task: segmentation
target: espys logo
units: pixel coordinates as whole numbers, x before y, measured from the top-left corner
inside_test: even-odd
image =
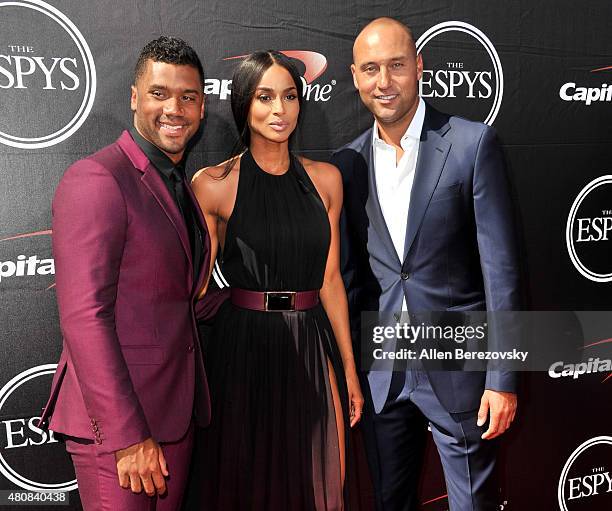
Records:
[[[599,436],[586,441],[579,446],[570,456],[564,466],[559,480],[558,491],[558,503],[561,511],[568,511],[584,509],[594,509],[603,510],[612,509],[612,475],[609,468],[610,461],[612,457],[612,436]]]
[[[77,485],[71,463],[64,449],[54,437],[53,432],[39,429],[36,425],[40,417],[30,413],[24,413],[23,406],[34,401],[40,404],[39,399],[46,397],[57,364],[48,364],[34,367],[19,374],[6,383],[0,391],[0,416],[7,419],[0,421],[0,473],[9,480],[25,490],[66,492],[76,489]],[[40,474],[39,466],[42,459],[49,470],[45,470],[47,481],[34,480],[35,474]]]
[[[606,83],[602,83],[597,86],[584,86],[584,84],[579,85],[575,82],[567,82],[560,87],[559,94],[560,98],[564,101],[571,102],[583,102],[587,107],[597,102],[612,102],[612,86]],[[606,71],[612,71],[612,65],[591,70],[590,73],[598,73]]]
[[[0,36],[0,94],[2,98],[2,115],[0,119],[0,143],[23,149],[36,149],[48,147],[66,140],[80,128],[91,111],[96,94],[96,73],[93,58],[87,43],[78,28],[61,12],[54,7],[40,0],[0,1],[0,17],[3,21]]]
[[[18,277],[55,275],[55,266],[53,258],[41,258],[37,255],[33,255],[27,256],[23,254],[19,254],[10,260],[0,261],[0,286],[6,283],[7,279]],[[44,230],[35,232],[17,235],[1,239],[0,242],[16,240],[22,240],[47,236],[52,234],[52,230]],[[51,283],[46,289],[51,289],[55,284]],[[43,251],[49,251],[48,245]],[[27,248],[32,249],[32,247]]]
[[[492,125],[499,112],[503,96],[504,83],[503,72],[500,59],[495,48],[487,36],[477,28],[467,23],[459,21],[448,21],[436,25],[427,30],[416,42],[417,52],[423,53],[424,63],[423,75],[419,85],[421,97],[426,98],[441,109]],[[423,51],[427,45],[427,52]]]
[[[299,61],[304,68],[303,74],[301,78],[303,87],[303,99],[308,100],[325,102],[329,101],[332,89],[336,84],[336,80],[332,80],[327,84],[313,83],[316,79],[324,73],[327,68],[327,60],[325,56],[317,52],[305,50],[284,50],[280,52],[288,57]],[[228,99],[231,94],[231,88],[232,80],[210,78],[205,80],[205,87],[204,91],[206,94],[219,96],[220,101]],[[238,56],[228,57],[222,60],[227,61],[246,58],[247,54]]]
[[[593,180],[582,189],[574,201],[569,213],[566,228],[566,244],[570,258],[575,267],[584,277],[595,282],[612,282],[612,261],[609,256],[611,252],[612,234],[612,175],[604,175]]]

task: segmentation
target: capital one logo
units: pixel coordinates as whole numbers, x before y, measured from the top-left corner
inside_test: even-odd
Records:
[[[612,472],[609,467],[612,456],[612,436],[599,436],[587,440],[574,450],[566,462],[559,479],[558,490],[558,502],[560,511],[569,511],[583,509],[612,509]]]
[[[420,95],[445,111],[461,115],[472,120],[478,120],[490,125],[494,122],[499,112],[503,96],[504,84],[502,65],[498,54],[493,44],[484,33],[472,25],[459,21],[448,21],[436,25],[427,30],[416,42],[417,53],[423,53],[424,66],[423,75],[419,83]]]
[[[40,409],[40,405],[44,404],[57,364],[47,364],[31,368],[15,376],[0,389],[0,417],[7,418],[0,421],[0,473],[9,480],[23,489],[33,491],[51,491],[66,492],[78,488],[72,467],[63,447],[54,437],[52,431],[45,431],[36,427],[39,415],[22,412],[36,402],[35,408]],[[45,476],[47,480],[41,482],[39,466],[42,462],[47,469]]]
[[[325,56],[317,52],[306,50],[282,50],[281,53],[288,57],[300,61],[304,68],[304,71],[301,77],[303,92],[303,98],[308,101],[325,102],[329,101],[331,92],[333,88],[336,84],[336,80],[332,80],[328,83],[315,83],[315,80],[323,74],[327,68],[327,60]],[[205,86],[204,93],[212,95],[217,95],[222,100],[228,99],[231,94],[231,88],[232,80],[228,79],[222,79],[210,78],[205,80]],[[222,60],[229,61],[245,58],[248,55],[240,55],[238,56],[228,57]]]
[[[571,261],[581,275],[595,282],[612,282],[612,262],[609,256],[611,252],[612,238],[612,175],[604,175],[593,180],[582,189],[574,201],[570,210],[566,226],[566,244]]]
[[[7,280],[17,277],[26,277],[55,275],[55,263],[53,257],[40,257],[37,255],[24,255],[23,253],[6,260],[0,260],[0,287],[7,284]],[[28,233],[20,234],[0,239],[0,243],[17,240],[24,240],[28,242],[33,239],[44,239],[52,234],[52,230],[44,230]],[[50,252],[47,242],[45,247],[37,247],[44,252]],[[48,284],[47,290],[56,287],[54,283]],[[28,251],[34,250],[34,246],[28,246]]]
[[[596,103],[607,102],[612,102],[612,87],[607,83],[603,83],[599,82],[586,85],[583,83],[577,83],[573,81],[562,84],[559,90],[559,96],[563,101],[584,103],[585,107]],[[595,73],[608,72],[608,80],[609,74],[612,70],[612,65],[591,70],[590,73]],[[586,77],[582,76],[580,81],[584,82]],[[600,80],[605,82],[605,77]],[[597,74],[596,76],[602,76]]]
[[[23,149],[38,149],[58,144],[71,136],[82,126],[90,112],[94,102],[96,90],[96,70],[90,49],[82,34],[67,16],[54,7],[41,0],[0,0],[0,18],[3,22],[0,34],[0,102],[2,106],[0,118],[0,143]]]

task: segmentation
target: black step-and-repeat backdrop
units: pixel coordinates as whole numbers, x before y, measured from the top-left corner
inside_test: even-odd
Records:
[[[61,346],[54,287],[54,263],[51,252],[50,205],[53,192],[65,169],[73,162],[111,142],[130,124],[129,93],[134,62],[145,43],[161,34],[180,36],[192,44],[201,57],[206,70],[207,116],[188,161],[190,171],[226,158],[235,137],[229,104],[232,70],[239,57],[258,49],[277,48],[296,60],[304,78],[306,106],[296,149],[310,157],[322,159],[371,125],[373,119],[360,103],[349,72],[353,38],[367,21],[382,14],[395,17],[412,26],[426,65],[420,94],[438,108],[494,125],[503,140],[521,229],[523,273],[529,310],[612,310],[612,43],[610,36],[612,5],[609,0],[504,2],[500,0],[428,1],[278,1],[114,0],[0,0],[0,338],[0,490],[70,491],[70,509],[80,509],[73,472],[61,443],[35,425],[45,400]],[[506,436],[501,461],[499,510],[612,510],[612,415],[610,408],[612,377],[593,363],[583,371],[558,369],[526,375],[516,423]],[[448,509],[445,486],[435,450],[430,446],[422,483],[422,510],[438,511]],[[585,345],[611,341],[585,338]]]

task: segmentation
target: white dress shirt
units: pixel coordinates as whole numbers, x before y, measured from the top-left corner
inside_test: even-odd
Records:
[[[404,259],[404,248],[411,191],[413,183],[419,147],[419,143],[425,115],[425,102],[419,97],[419,104],[412,120],[400,142],[404,153],[397,164],[396,149],[379,138],[378,127],[375,120],[373,130],[373,145],[374,168],[378,198],[385,221],[399,259],[402,263]],[[401,310],[407,310],[405,297]]]

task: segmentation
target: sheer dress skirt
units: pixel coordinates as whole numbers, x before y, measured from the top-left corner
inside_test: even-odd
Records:
[[[340,466],[338,434],[327,362],[331,361],[337,378],[345,418],[347,407],[343,372],[330,324],[322,307],[300,312],[258,312],[239,309],[227,302],[220,313],[206,351],[207,370],[212,400],[212,424],[204,434],[201,452],[204,457],[205,469],[201,476],[204,510],[341,510],[343,494]]]

